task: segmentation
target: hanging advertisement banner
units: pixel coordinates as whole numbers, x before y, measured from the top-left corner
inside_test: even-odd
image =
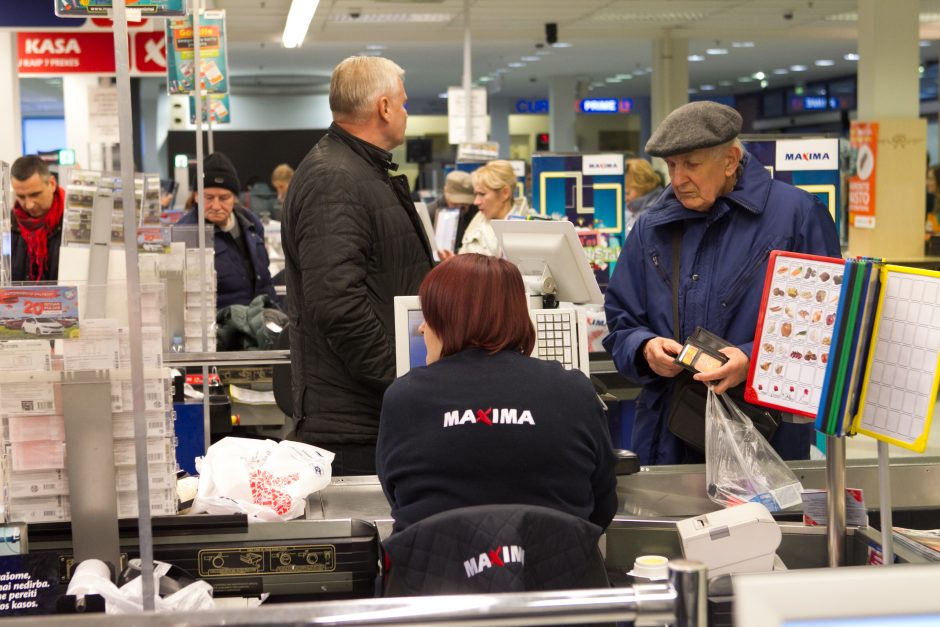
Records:
[[[106,75],[115,73],[114,46],[113,34],[109,32],[21,32],[17,34],[18,52],[18,74],[23,75],[55,75],[81,73]],[[130,33],[132,57],[131,76],[164,75],[166,71],[166,46],[164,32],[144,32]]]
[[[209,93],[228,93],[227,47],[225,39],[225,11],[221,10],[203,11],[200,23],[200,64],[199,73],[203,90]],[[168,20],[166,33],[167,47],[167,89],[169,95],[190,94],[194,89],[194,37],[192,16],[181,19]]]
[[[229,94],[206,94],[203,103],[203,112],[202,110],[203,123],[207,123],[207,111],[211,116],[212,124],[227,124],[231,123],[231,111],[229,99]],[[195,98],[192,96],[189,97],[190,124],[195,124],[196,119],[195,114]]]
[[[854,170],[848,180],[848,204],[850,225],[856,228],[875,228],[875,216],[876,180],[878,145],[879,126],[878,122],[866,122],[852,121],[850,132],[850,141],[852,149],[856,156]]]
[[[55,7],[55,14],[60,17],[72,17],[105,16],[113,9],[113,0],[56,0]],[[185,0],[126,0],[126,6],[128,10],[134,10],[149,16],[186,16],[186,5]]]

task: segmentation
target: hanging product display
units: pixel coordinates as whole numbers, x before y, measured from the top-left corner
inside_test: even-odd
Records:
[[[204,123],[208,121],[208,116],[211,115],[211,122],[214,124],[227,124],[231,123],[231,109],[229,97],[228,93],[222,94],[211,93],[206,95],[204,102],[202,118]],[[196,106],[194,97],[190,95],[189,99],[190,123],[195,125],[195,114]]]
[[[200,21],[200,64],[199,73],[203,90],[211,94],[220,94],[229,92],[228,83],[227,48],[225,33],[225,11],[221,10],[203,11]],[[167,87],[169,95],[188,94],[193,92],[195,84],[193,19],[189,16],[182,19],[167,20]]]
[[[113,9],[113,0],[56,0],[55,7],[56,15],[60,17],[71,17],[102,16],[106,15]],[[143,14],[149,16],[181,16],[186,15],[186,0],[126,0],[126,7],[131,10],[138,10]]]

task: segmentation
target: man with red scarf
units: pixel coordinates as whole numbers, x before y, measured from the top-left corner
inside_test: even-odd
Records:
[[[46,163],[38,155],[22,156],[14,162],[11,169],[11,181],[15,198],[11,230],[11,243],[12,247],[11,268],[13,281],[56,281],[58,274],[59,250],[61,244],[63,211],[65,202],[64,189],[58,186]]]

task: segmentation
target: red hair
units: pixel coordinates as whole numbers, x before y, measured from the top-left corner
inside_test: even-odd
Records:
[[[528,312],[524,284],[519,270],[511,263],[499,258],[475,254],[462,254],[451,258],[435,267],[425,278],[420,287],[419,296],[426,324],[439,336],[442,342],[441,357],[450,355],[470,347],[482,349],[492,353],[508,349],[528,355],[534,346],[535,334]]]

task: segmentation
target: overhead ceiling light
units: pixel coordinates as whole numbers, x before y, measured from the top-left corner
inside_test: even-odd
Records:
[[[609,77],[605,79],[606,84],[607,83],[618,83],[622,81],[622,79],[615,77]]]
[[[919,65],[918,70],[920,75],[923,75],[925,71],[925,66],[921,65]]]
[[[544,56],[548,55],[552,52],[551,51],[546,49],[539,49],[534,53],[538,56]]]
[[[300,47],[303,43],[310,24],[318,6],[320,0],[293,0],[288,13],[282,37],[282,43],[285,48],[295,48]]]
[[[688,90],[688,94],[697,94],[698,92],[698,90],[694,88],[689,88]]]
[[[388,48],[384,45],[378,44],[370,44],[366,46],[367,51],[368,50],[375,50],[382,51],[380,50],[385,50]]]
[[[603,81],[596,81],[591,83],[591,87],[601,87],[605,86],[606,83]]]
[[[724,55],[728,53],[728,50],[725,48],[716,47],[714,48],[710,48],[706,49],[706,53],[710,55]]]
[[[849,61],[858,61],[860,56],[856,53],[848,53],[843,56],[844,60]]]
[[[737,79],[739,83],[748,83],[753,82],[754,78],[753,80],[750,76],[742,76]]]
[[[536,62],[541,60],[541,57],[537,56],[523,56],[522,58],[521,56],[521,61],[528,62]]]
[[[767,88],[769,84],[767,80],[761,80],[760,83],[761,88]]]
[[[752,76],[753,78],[759,80],[763,80],[766,76],[764,72],[760,71],[753,73]]]
[[[820,59],[815,61],[815,65],[819,67],[829,67],[834,65],[836,63],[832,60],[828,59]]]
[[[526,66],[526,64],[521,62],[511,62],[506,65],[511,68],[521,68]]]
[[[711,91],[715,90],[715,86],[710,84],[704,84],[699,87],[703,91]]]
[[[731,45],[735,48],[753,48],[755,45],[753,41],[734,41]]]
[[[705,60],[705,56],[698,54],[692,54],[687,57],[688,61],[691,62],[700,62]]]
[[[483,83],[489,82],[493,80],[492,77],[488,76],[483,76],[479,78],[478,77],[477,81]]]
[[[790,66],[790,70],[794,72],[802,72],[807,70],[807,66],[798,64],[796,65],[792,65]]]
[[[566,42],[556,42],[550,45],[554,48],[568,48],[572,47],[573,44]]]
[[[442,92],[438,94],[438,98],[443,99],[448,99],[448,93],[446,92]]]
[[[776,75],[785,75],[789,73],[789,70],[785,68],[777,68],[773,70],[772,69],[772,73]]]
[[[728,80],[723,80],[718,82],[719,86],[725,87],[729,87],[733,85],[732,81]]]
[[[616,77],[617,78],[624,80],[629,80],[633,78],[632,74],[627,73],[625,74],[617,74]]]

